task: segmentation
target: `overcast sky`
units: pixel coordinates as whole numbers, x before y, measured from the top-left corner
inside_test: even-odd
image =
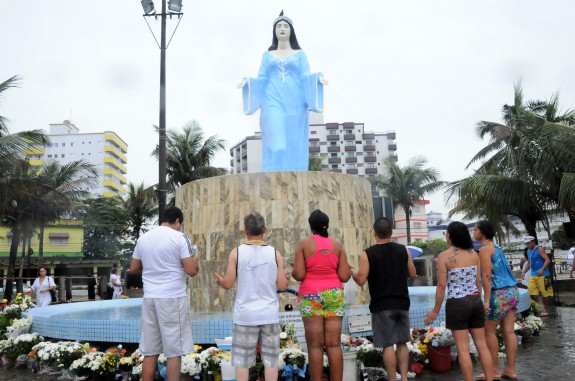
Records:
[[[259,129],[259,115],[245,116],[242,112],[240,91],[235,87],[243,76],[256,76],[262,54],[271,43],[272,23],[282,8],[293,21],[300,45],[307,54],[313,72],[321,70],[330,82],[325,94],[324,122],[364,122],[366,131],[382,132],[396,130],[399,162],[402,166],[413,156],[421,155],[440,171],[442,180],[452,181],[472,174],[464,168],[472,156],[487,143],[475,136],[474,125],[481,120],[500,121],[501,105],[513,102],[513,84],[521,79],[526,99],[547,99],[558,90],[563,108],[575,108],[575,22],[575,2],[568,0],[485,0],[463,1],[418,0],[406,1],[251,0],[247,1],[183,0],[183,17],[167,51],[167,127],[178,129],[188,120],[197,119],[208,136],[216,134],[227,141],[226,150],[218,155],[214,164],[229,168],[229,148]],[[44,0],[0,1],[0,82],[16,74],[23,78],[20,88],[8,90],[0,106],[0,114],[10,119],[10,131],[48,129],[48,125],[69,119],[83,132],[114,131],[129,144],[128,181],[150,185],[157,182],[157,161],[149,156],[158,141],[152,126],[158,124],[160,52],[143,18],[140,0]],[[428,210],[448,212],[442,193],[431,196]],[[149,18],[150,27],[159,40],[160,22]],[[169,34],[177,26],[177,19],[168,22]]]

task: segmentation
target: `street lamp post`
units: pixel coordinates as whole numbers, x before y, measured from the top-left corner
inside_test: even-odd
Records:
[[[177,16],[179,20],[184,13],[180,13],[182,0],[162,0],[161,14],[156,14],[152,0],[142,0],[141,3],[144,10],[144,17],[161,17],[161,34],[159,47],[160,49],[160,95],[159,118],[159,145],[158,149],[159,171],[159,177],[157,193],[159,201],[159,221],[160,225],[166,205],[166,195],[167,191],[166,186],[166,48],[166,21],[167,17]],[[168,2],[169,12],[165,9]]]

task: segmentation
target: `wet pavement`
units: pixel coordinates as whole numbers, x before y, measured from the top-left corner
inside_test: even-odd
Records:
[[[517,373],[520,381],[536,381],[546,378],[557,380],[575,380],[575,307],[575,291],[564,291],[559,294],[562,304],[573,307],[550,307],[550,317],[542,318],[547,327],[531,342],[520,345],[518,350],[517,365]],[[26,369],[5,368],[0,365],[0,381],[54,381],[58,379],[56,376],[38,375]],[[452,371],[445,373],[434,373],[427,369],[420,375],[416,376],[415,381],[459,381],[463,379],[457,364],[453,362]],[[480,365],[474,365],[476,375],[483,372]],[[500,359],[500,368],[503,369],[503,359]],[[346,381],[356,381],[354,380],[342,380]]]
[[[517,363],[517,372],[520,381],[535,381],[544,378],[558,380],[575,380],[575,308],[558,307],[550,309],[551,316],[543,319],[547,326],[531,343],[524,343],[519,347]],[[35,374],[25,369],[4,368],[0,366],[0,381],[29,381],[36,380],[55,381],[57,377]],[[440,374],[426,370],[415,378],[416,381],[458,381],[463,379],[457,365],[455,363],[450,372]],[[475,373],[478,374],[482,372],[480,365],[475,365]]]

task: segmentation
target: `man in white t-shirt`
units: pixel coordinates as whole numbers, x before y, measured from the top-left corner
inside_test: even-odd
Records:
[[[167,375],[169,381],[180,380],[181,356],[195,351],[192,336],[192,329],[186,290],[186,275],[193,276],[198,272],[197,258],[188,237],[180,232],[183,221],[183,213],[179,208],[171,207],[165,210],[160,226],[144,234],[138,240],[132,258],[129,271],[133,274],[141,273],[144,287],[144,297],[142,309],[142,320],[139,352],[145,356],[142,369],[142,381],[153,381],[157,364],[158,355],[163,352],[167,359]]]
[[[232,363],[236,369],[236,381],[247,381],[249,377],[249,368],[256,362],[256,351],[259,343],[260,355],[265,368],[265,380],[274,381],[278,379],[278,360],[280,349],[279,303],[277,296],[277,289],[284,291],[288,285],[288,279],[284,268],[281,254],[273,247],[266,244],[263,239],[266,230],[264,217],[257,213],[250,213],[244,219],[244,231],[247,238],[247,242],[230,251],[227,270],[225,276],[215,273],[216,283],[225,289],[231,289],[237,281],[237,287],[233,318]]]
[[[574,242],[568,252],[567,260],[567,264],[569,267],[569,277],[572,278],[573,278],[573,271],[575,263],[575,242]]]

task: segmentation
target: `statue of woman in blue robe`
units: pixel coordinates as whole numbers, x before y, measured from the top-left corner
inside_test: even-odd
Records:
[[[323,112],[323,85],[328,83],[321,73],[310,74],[309,64],[306,56],[298,44],[292,22],[283,12],[274,20],[272,46],[264,53],[257,78],[244,78],[239,86],[243,89],[243,99],[244,113],[250,115],[260,109],[260,124],[262,140],[262,157],[261,168],[262,172],[281,171],[307,171],[309,162],[309,124],[308,111]]]

